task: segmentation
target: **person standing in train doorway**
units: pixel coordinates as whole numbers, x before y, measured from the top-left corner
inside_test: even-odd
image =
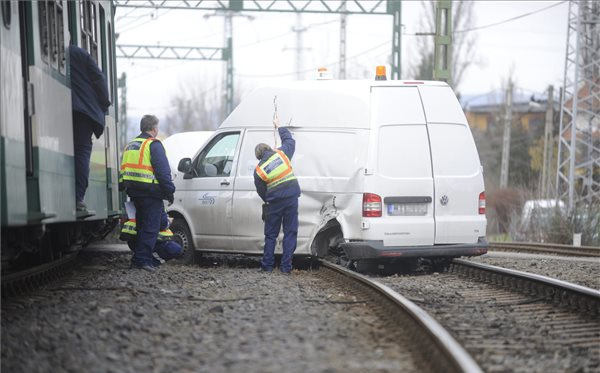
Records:
[[[276,113],[273,120],[274,127],[278,130],[282,144],[281,148],[273,149],[268,145],[260,142],[255,148],[255,155],[259,162],[255,169],[254,180],[257,192],[264,202],[263,209],[264,233],[265,237],[264,250],[261,265],[261,272],[272,272],[274,265],[274,255],[276,240],[283,224],[283,252],[280,267],[280,271],[285,274],[291,273],[292,267],[292,259],[297,243],[298,221],[298,199],[301,193],[299,184],[290,163],[295,151],[295,142],[289,130],[279,126],[279,119]]]
[[[84,202],[85,193],[87,189],[90,169],[90,160],[92,148],[92,133],[98,138],[102,135],[105,125],[105,114],[111,104],[108,93],[106,78],[92,57],[86,50],[71,44],[68,49],[69,53],[73,126],[74,149],[76,192],[76,211],[86,211],[87,207]]]
[[[153,262],[153,253],[161,226],[161,218],[164,212],[163,198],[172,204],[174,200],[175,186],[172,181],[170,168],[163,144],[157,139],[159,119],[153,115],[144,115],[140,123],[141,133],[134,139],[128,143],[124,150],[119,177],[119,190],[125,190],[135,205],[137,235],[130,269],[136,268],[151,272],[157,269]]]

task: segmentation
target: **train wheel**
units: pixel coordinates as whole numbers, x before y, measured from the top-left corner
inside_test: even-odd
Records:
[[[184,263],[189,264],[194,263],[195,259],[195,250],[193,240],[189,229],[186,223],[183,219],[176,218],[171,225],[170,228],[173,233],[175,241],[179,243],[182,247],[183,251],[183,255],[179,260]]]

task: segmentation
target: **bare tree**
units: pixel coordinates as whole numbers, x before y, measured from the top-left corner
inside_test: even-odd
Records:
[[[451,66],[452,82],[454,89],[457,90],[468,67],[476,63],[476,36],[472,33],[465,31],[473,28],[474,20],[473,10],[474,2],[467,0],[456,0],[452,2],[452,62]],[[434,50],[434,42],[433,37],[421,36],[417,40],[417,52],[418,58],[415,64],[409,66],[409,71],[414,78],[428,80],[433,78]],[[435,32],[435,20],[436,0],[422,2],[422,11],[425,16],[421,18],[420,26],[424,32]]]
[[[171,108],[165,119],[165,131],[169,134],[186,131],[215,130],[223,120],[221,112],[221,105],[218,88],[218,85],[196,84],[191,84],[187,82],[180,84],[179,93],[171,98]]]

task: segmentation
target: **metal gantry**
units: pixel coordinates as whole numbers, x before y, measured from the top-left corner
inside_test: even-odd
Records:
[[[561,103],[560,128],[559,134],[556,193],[558,199],[564,200],[571,211],[578,201],[600,203],[600,2],[586,0],[569,2],[569,13],[564,82],[564,92]]]
[[[391,79],[400,79],[401,73],[401,0],[292,0],[280,1],[272,0],[254,0],[250,1],[236,0],[199,0],[195,1],[151,0],[114,0],[115,6],[123,8],[153,9],[206,10],[233,12],[247,11],[252,12],[313,13],[323,13],[348,15],[352,14],[373,15],[393,15],[392,39]],[[206,51],[211,48],[194,47],[142,46],[122,46],[118,45],[118,57],[125,58],[197,59],[216,60],[220,58],[205,58],[210,54],[204,55],[199,51]],[[213,48],[221,51],[221,59],[226,61],[226,82],[228,82],[226,100],[227,114],[233,110],[233,58],[232,42],[228,42],[227,46],[223,48]],[[129,47],[134,48],[126,53],[124,49]]]
[[[117,54],[117,58],[153,59],[174,60],[215,60],[222,61],[229,58],[229,47],[222,48],[179,46],[138,45],[125,45],[121,44],[116,47]]]
[[[452,47],[452,0],[438,0],[436,6],[436,29],[434,45],[434,62],[433,79],[445,81],[452,86],[451,75]]]

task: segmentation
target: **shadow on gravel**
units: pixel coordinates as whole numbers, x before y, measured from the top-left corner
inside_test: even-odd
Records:
[[[225,268],[256,268],[257,270],[260,268],[261,256],[256,255],[234,254],[203,253],[201,256],[195,258],[194,265],[204,268],[224,267]],[[309,258],[293,258],[293,268],[296,270],[304,270],[317,269],[317,262]],[[276,270],[278,270],[278,265],[281,259],[281,255],[275,255]]]
[[[388,260],[384,261],[378,260],[367,260],[355,261],[351,267],[356,272],[367,275],[385,277],[399,275],[428,275],[434,273],[441,273],[446,271],[450,263],[450,260],[444,259],[432,259],[414,258],[416,259],[396,260]]]

